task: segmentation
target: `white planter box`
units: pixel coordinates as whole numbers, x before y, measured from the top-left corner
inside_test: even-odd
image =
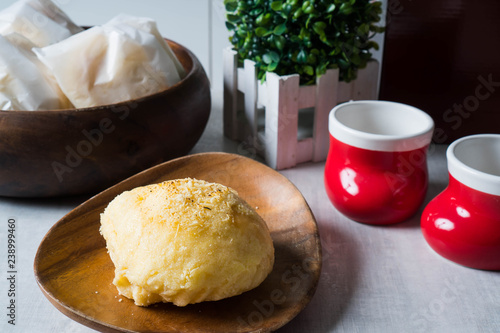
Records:
[[[238,68],[237,52],[227,47],[223,52],[224,72],[224,135],[231,139],[240,141],[264,157],[269,166],[278,170],[292,167],[300,163],[311,161],[315,162],[324,161],[327,157],[329,145],[328,114],[335,105],[351,100],[377,99],[377,90],[379,66],[377,61],[370,61],[367,67],[358,71],[357,79],[349,83],[338,82],[338,69],[331,69],[317,79],[316,85],[308,86],[299,86],[299,74],[280,76],[274,73],[267,73],[265,83],[258,82],[254,61],[244,60],[244,68]]]

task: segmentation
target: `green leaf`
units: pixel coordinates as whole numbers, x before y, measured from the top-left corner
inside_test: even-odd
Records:
[[[227,20],[233,23],[236,23],[241,22],[241,18],[237,15],[231,14],[228,13],[226,16]]]
[[[277,62],[273,62],[268,66],[267,70],[272,72],[273,70],[274,72],[277,67],[279,63]]]
[[[378,26],[374,25],[371,25],[370,28],[371,31],[378,33],[383,33],[385,31],[385,27]]]
[[[317,66],[316,69],[316,73],[317,75],[321,75],[325,73],[326,73],[327,65],[328,65],[327,63],[323,63],[323,64]]]
[[[359,66],[362,62],[362,61],[359,55],[357,54],[353,54],[351,58],[350,59],[350,60],[354,65]]]
[[[236,30],[235,29],[235,25],[227,21],[225,23],[226,28],[230,31]]]
[[[236,33],[238,37],[243,38],[247,38],[245,37],[249,34],[247,34],[246,30],[241,27],[238,29],[236,29]]]
[[[343,59],[338,59],[338,63],[339,67],[343,68],[347,68],[349,67],[349,63]]]
[[[247,34],[247,38],[246,36],[243,46],[243,49],[247,50],[250,49],[252,43],[252,39],[250,34]]]
[[[299,51],[297,55],[297,62],[302,64],[307,62],[307,58],[308,56],[306,51],[302,49],[302,50]]]
[[[269,52],[269,53],[271,57],[273,62],[278,62],[280,61],[280,57],[279,54],[273,51]]]
[[[284,13],[288,17],[290,14],[293,8],[292,5],[288,4],[285,4],[282,8],[282,9]]]
[[[332,3],[332,4],[329,5],[326,10],[326,13],[331,13],[335,10],[336,6],[336,5]]]
[[[303,67],[304,71],[306,74],[311,76],[314,75],[314,70],[312,66],[307,65]]]
[[[309,53],[308,57],[307,58],[307,63],[312,65],[316,63],[317,59],[316,55],[312,53]]]
[[[267,28],[261,27],[259,27],[255,29],[255,32],[256,36],[261,37],[263,37],[270,34],[271,32],[266,29]]]
[[[310,34],[308,30],[304,27],[302,27],[298,36],[301,39],[299,40],[303,40],[307,38],[310,38]]]
[[[236,10],[240,12],[245,12],[248,8],[248,3],[247,5],[246,1],[238,1],[237,9]]]
[[[256,16],[260,15],[263,11],[263,9],[261,8],[258,8],[254,9],[250,11],[250,15],[255,17]]]
[[[327,26],[326,22],[318,21],[314,23],[312,27],[313,27],[314,33],[315,31],[318,35],[322,36],[325,34],[324,30]]]
[[[377,51],[379,50],[379,44],[377,42],[371,41],[368,43],[368,47],[371,48],[372,48]]]
[[[286,42],[286,41],[285,37],[278,35],[276,35],[274,40],[274,44],[277,49],[281,51],[284,49]]]
[[[333,41],[328,39],[326,38],[327,37],[323,38],[322,42],[331,48],[334,47],[334,43]]]
[[[271,9],[275,11],[281,11],[282,9],[282,5],[283,7],[282,1],[273,1],[270,5]]]
[[[340,6],[339,11],[340,13],[344,15],[348,15],[352,13],[353,11],[353,10],[352,6],[348,3],[344,3]]]
[[[269,25],[270,22],[272,18],[272,15],[269,13],[263,13],[257,17],[256,21],[257,25],[265,26]]]
[[[307,8],[303,10],[305,14],[310,14],[314,12],[314,6],[312,5],[307,6],[309,7],[305,7]]]
[[[305,28],[309,29],[309,27],[310,21],[314,19],[314,15],[309,15],[306,21]]]
[[[274,63],[278,63],[280,59],[279,55],[275,52],[273,51],[267,52],[269,53],[264,54],[263,59],[264,63],[268,64],[272,64],[274,61]]]
[[[230,12],[234,12],[237,9],[238,5],[237,1],[233,0],[229,1],[224,1],[225,3],[225,7],[226,11]]]
[[[276,26],[273,32],[276,35],[281,35],[287,31],[287,27],[285,23],[283,23],[277,26]]]
[[[357,31],[360,35],[365,34],[365,35],[369,33],[370,29],[370,26],[368,24],[364,23],[362,24],[358,27]]]
[[[266,74],[265,76],[266,72],[264,71],[259,71],[258,74],[258,78],[262,84],[263,83],[264,83],[266,78]]]
[[[292,17],[294,18],[292,19],[298,19],[303,13],[303,12],[301,8],[298,8],[294,13]]]
[[[346,62],[349,62],[349,58],[346,52],[344,50],[341,54],[343,58]],[[347,49],[346,51],[348,51]]]

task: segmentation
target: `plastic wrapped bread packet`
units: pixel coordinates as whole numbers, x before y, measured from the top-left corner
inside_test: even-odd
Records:
[[[60,88],[55,78],[45,65],[40,62],[32,50],[36,47],[43,47],[60,41],[84,30],[79,27],[50,0],[20,0],[0,11],[0,110],[28,110],[26,111],[64,109],[73,107]]]
[[[159,31],[154,20],[126,15],[118,15],[106,24],[85,30],[78,26],[58,7],[50,0],[20,0],[0,12],[0,48],[0,110],[54,110],[102,106],[143,97],[163,91],[181,80],[186,75],[183,67]]]
[[[49,110],[69,108],[73,106],[62,92],[52,75],[31,50],[35,46],[32,42],[17,33],[11,33],[5,36],[0,35],[0,110]]]
[[[58,7],[51,0],[19,0],[8,7],[0,11],[0,35],[6,35],[12,33],[20,34],[32,42],[36,47],[43,47],[58,42],[71,36],[83,30],[78,26]]]
[[[181,78],[185,75],[185,71],[183,67],[173,52],[170,47],[163,38],[158,30],[156,22],[152,18],[138,17],[132,16],[124,14],[120,14],[108,22],[107,25],[116,27],[126,32],[131,36],[135,36],[134,35],[133,29],[138,29],[142,31],[153,35],[156,39],[158,43],[165,51],[171,58],[174,63],[178,73]]]
[[[184,75],[184,71],[166,42],[160,35],[154,22],[149,19],[121,15],[100,26],[96,26],[49,46],[33,49],[38,57],[49,69],[53,74],[62,90],[76,108],[83,108],[110,104],[134,99],[160,92],[179,82]]]

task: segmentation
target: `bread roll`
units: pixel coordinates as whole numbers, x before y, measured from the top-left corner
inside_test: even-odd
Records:
[[[264,280],[271,271],[274,263],[274,247],[266,223],[234,190],[220,184],[186,178],[136,188],[121,194],[112,200],[101,216],[101,233],[106,241],[108,252],[115,266],[115,277],[113,281],[120,294],[135,301],[135,305],[144,306],[159,302],[171,302],[178,306],[201,302],[218,300],[237,295],[256,287]]]

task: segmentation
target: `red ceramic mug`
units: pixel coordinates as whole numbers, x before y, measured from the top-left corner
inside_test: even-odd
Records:
[[[447,159],[449,178],[449,183],[446,189],[432,200],[424,209],[421,219],[422,232],[429,245],[440,255],[456,263],[473,268],[491,270],[500,270],[500,135],[494,134],[483,134],[465,137],[455,141],[447,148]]]
[[[428,187],[427,149],[432,137],[434,125],[432,118],[424,112],[414,107],[399,103],[383,101],[354,101],[338,105],[329,114],[330,147],[325,167],[324,181],[327,193],[334,206],[343,214],[353,220],[368,224],[383,225],[401,222],[414,215],[423,202]]]

